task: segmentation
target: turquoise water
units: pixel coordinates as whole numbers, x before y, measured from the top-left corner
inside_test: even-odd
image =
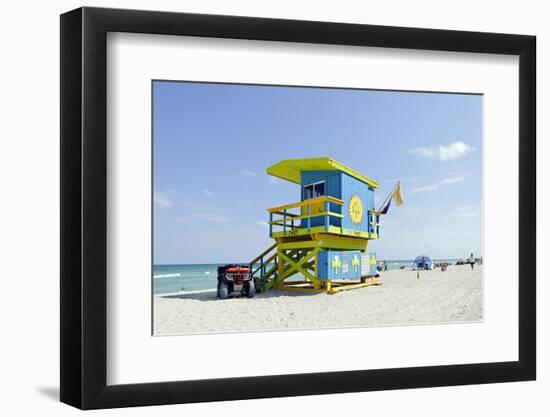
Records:
[[[224,264],[193,264],[191,265],[155,265],[153,268],[153,292],[155,295],[190,291],[211,290],[216,289],[217,283],[217,267]],[[414,260],[387,260],[388,270],[398,269],[402,266],[409,268]],[[456,259],[438,259],[433,262],[441,262],[445,261],[454,264]]]
[[[222,264],[195,264],[191,265],[155,265],[153,268],[153,290],[154,294],[164,294],[185,291],[190,291],[215,289],[217,284],[217,267]]]

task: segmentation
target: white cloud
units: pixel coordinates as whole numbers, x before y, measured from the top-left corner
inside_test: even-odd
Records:
[[[465,178],[465,176],[463,175],[459,175],[457,176],[446,178],[439,182],[439,185],[455,184],[456,183],[463,182]]]
[[[154,192],[154,197],[153,195],[154,203],[155,205],[162,208],[167,208],[172,206],[173,202],[169,195],[172,193],[166,192]]]
[[[438,148],[434,148],[418,147],[417,148],[413,148],[408,151],[413,155],[421,156],[425,158],[432,159],[437,157],[438,155]]]
[[[265,221],[257,221],[256,224],[264,228],[269,228],[269,223]]]
[[[429,159],[439,159],[442,161],[454,160],[462,157],[475,150],[475,148],[461,141],[456,141],[446,146],[442,145],[435,147],[419,147],[408,150],[413,155],[420,156]]]
[[[242,169],[241,172],[243,175],[251,177],[257,177],[257,174],[254,172],[246,169]]]
[[[411,192],[419,192],[434,191],[438,189],[440,185],[436,184],[431,184],[433,185],[422,186],[411,189]]]
[[[215,195],[215,193],[209,190],[205,189],[204,191],[203,189],[203,193],[206,195],[210,197],[214,197]]]
[[[453,143],[446,147],[440,145],[440,159],[443,161],[457,159],[462,157],[476,149],[463,142],[459,141]]]
[[[280,183],[280,179],[276,178],[278,177],[269,176],[269,182],[272,184],[278,184]]]
[[[446,178],[442,179],[441,181],[436,182],[436,183],[418,187],[411,189],[411,192],[415,193],[418,192],[423,192],[434,191],[438,189],[443,185],[447,185],[459,183],[464,181],[466,176],[463,174],[459,174]]]

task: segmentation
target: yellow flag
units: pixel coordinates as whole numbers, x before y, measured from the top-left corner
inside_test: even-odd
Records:
[[[400,182],[398,181],[397,185],[391,196],[391,197],[397,206],[399,206],[403,204],[404,200],[400,185]]]

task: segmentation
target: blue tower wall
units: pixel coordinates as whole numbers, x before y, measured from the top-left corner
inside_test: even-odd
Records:
[[[374,276],[378,275],[378,271],[376,265],[376,253],[372,252],[362,253],[362,262],[361,264],[362,276]]]
[[[322,280],[360,279],[362,274],[361,255],[361,251],[345,251],[323,250],[318,253],[318,278]]]
[[[353,231],[374,233],[375,224],[371,225],[368,211],[374,209],[374,189],[370,188],[367,184],[343,172],[335,170],[327,170],[323,171],[303,171],[301,174],[301,202],[305,199],[304,187],[321,181],[325,181],[325,195],[331,196],[342,200],[346,203],[342,206],[332,203],[328,204],[331,212],[340,213],[344,215],[342,219],[334,217],[330,217],[330,225],[341,227]],[[360,199],[363,205],[363,217],[361,223],[357,224],[353,223],[349,214],[349,204],[353,195],[357,195]],[[312,217],[310,221],[310,226],[313,227],[324,225],[324,216]],[[301,220],[301,227],[307,227],[307,219]]]
[[[341,173],[342,183],[341,190],[342,188],[341,196],[340,198],[345,202],[342,208],[344,216],[342,220],[342,227],[346,229],[364,232],[369,232],[369,216],[368,211],[374,209],[374,189],[370,188],[367,184],[362,182],[355,178],[345,173]],[[361,223],[357,224],[353,223],[349,214],[349,204],[353,195],[357,195],[360,199],[363,205],[363,215]]]

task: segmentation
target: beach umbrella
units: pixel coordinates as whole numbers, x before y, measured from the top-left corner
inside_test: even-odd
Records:
[[[416,257],[413,263],[413,267],[417,269],[432,269],[433,267],[433,263],[429,256],[425,255],[421,255]]]

